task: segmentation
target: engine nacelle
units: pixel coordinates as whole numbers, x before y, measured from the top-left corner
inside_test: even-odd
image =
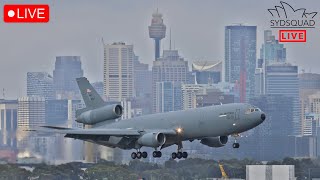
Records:
[[[211,137],[202,139],[200,142],[201,143],[210,147],[221,147],[225,145],[228,141],[228,136],[221,136],[217,137]]]
[[[161,133],[147,133],[143,135],[138,139],[138,144],[143,146],[152,147],[157,147],[161,146],[165,143],[166,139],[166,138],[165,134]]]
[[[82,113],[79,117],[77,117],[76,121],[80,123],[91,125],[104,121],[109,120],[115,119],[121,117],[123,112],[123,107],[120,105],[116,104],[114,105],[108,105],[92,110],[87,111]]]

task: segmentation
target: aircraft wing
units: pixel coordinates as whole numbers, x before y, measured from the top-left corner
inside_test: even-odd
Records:
[[[50,126],[41,126],[41,128],[34,130],[28,130],[31,131],[35,131],[49,133],[56,133],[70,135],[87,135],[98,136],[96,135],[105,136],[139,136],[145,133],[152,132],[159,132],[163,133],[167,135],[176,135],[176,131],[175,130],[165,129],[150,129],[145,130],[127,129],[109,129],[97,128],[87,129],[73,128],[69,128]]]

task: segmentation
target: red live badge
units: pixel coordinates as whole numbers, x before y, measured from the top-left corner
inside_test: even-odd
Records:
[[[27,4],[21,5],[23,4],[16,5],[10,4],[12,5],[4,5],[4,12],[3,16],[4,18],[4,22],[9,23],[47,23],[49,20],[49,6],[44,4]]]

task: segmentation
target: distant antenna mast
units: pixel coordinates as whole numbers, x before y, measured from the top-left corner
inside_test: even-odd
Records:
[[[171,27],[170,29],[170,44],[169,49],[172,50],[171,47]]]
[[[5,88],[3,88],[3,99],[5,99]]]
[[[102,44],[105,45],[105,43],[103,37],[101,39]]]

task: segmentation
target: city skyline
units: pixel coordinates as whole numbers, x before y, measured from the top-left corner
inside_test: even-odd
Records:
[[[123,2],[111,1],[99,3],[94,2],[76,1],[61,2],[41,1],[49,4],[52,13],[50,23],[44,25],[38,24],[0,24],[0,34],[7,34],[2,39],[0,46],[3,51],[0,57],[2,64],[0,71],[1,90],[5,88],[6,99],[15,99],[26,94],[25,83],[25,73],[35,71],[43,71],[51,73],[54,67],[54,60],[56,56],[72,55],[81,56],[85,74],[92,82],[102,80],[103,74],[103,46],[101,41],[103,37],[106,44],[121,41],[134,45],[136,55],[140,56],[141,62],[151,64],[154,59],[154,41],[148,37],[148,28],[153,13],[158,8],[163,15],[164,23],[172,32],[172,44],[189,63],[198,60],[224,60],[224,26],[239,22],[249,25],[257,25],[257,50],[261,47],[264,30],[269,29],[269,22],[270,18],[267,9],[279,3],[279,1],[257,2],[249,0],[240,2],[235,1],[223,2],[204,1],[200,4],[194,1],[182,2],[160,1],[162,2],[145,1],[133,2],[127,1]],[[308,39],[306,44],[286,43],[288,62],[299,65],[299,72],[303,69],[317,73],[320,71],[312,67],[320,66],[320,62],[315,60],[320,56],[315,49],[320,37],[317,29],[308,31]],[[303,2],[291,2],[297,7],[303,7],[311,10],[318,11],[316,4],[320,2],[307,3]],[[163,39],[161,49],[169,49],[169,38],[167,33],[167,38]],[[246,11],[247,3],[254,4],[256,8]],[[20,67],[20,62],[29,62]],[[5,1],[5,3],[14,3],[15,1]],[[73,13],[69,13],[72,6]],[[278,34],[274,30],[272,34]],[[257,52],[257,58],[261,55]],[[193,13],[198,11],[202,13]]]

